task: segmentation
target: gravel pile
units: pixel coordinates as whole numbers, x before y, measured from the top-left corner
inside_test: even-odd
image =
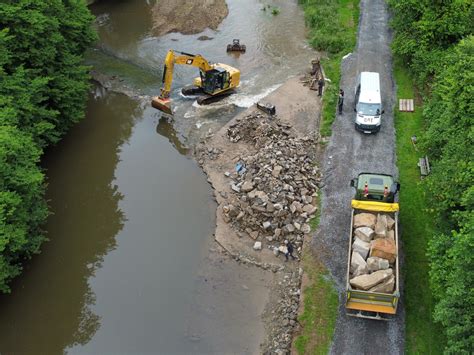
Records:
[[[291,241],[300,252],[304,234],[309,234],[311,229],[308,223],[317,210],[316,199],[319,185],[321,181],[319,170],[314,164],[314,139],[307,137],[298,138],[291,133],[291,126],[280,123],[278,119],[259,114],[248,115],[228,128],[227,135],[231,142],[246,141],[254,146],[255,154],[241,156],[233,172],[226,172],[232,192],[223,208],[225,221],[232,224],[241,234],[245,234],[262,244],[256,243],[256,249],[264,245],[277,251],[280,244],[285,240]]]

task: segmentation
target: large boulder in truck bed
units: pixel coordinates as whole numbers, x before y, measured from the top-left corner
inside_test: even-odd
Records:
[[[371,213],[359,213],[354,216],[353,227],[355,228],[364,227],[368,227],[372,229],[374,229],[376,222],[376,215],[375,215]]]
[[[356,237],[366,242],[370,242],[373,238],[375,234],[373,229],[372,229],[368,227],[360,227],[356,229],[355,228],[354,234]]]
[[[352,252],[351,261],[351,274],[355,276],[359,276],[364,274],[368,274],[368,270],[366,261],[365,261],[359,253],[355,251]]]
[[[378,257],[383,259],[387,259],[392,265],[395,261],[397,256],[397,251],[396,247],[395,240],[387,238],[388,239],[384,239],[376,239],[371,242],[371,246],[370,257]]]
[[[377,221],[375,227],[375,232],[376,238],[385,238],[387,237],[388,225],[387,216],[383,214],[378,214],[377,217]]]
[[[368,270],[371,272],[388,269],[389,267],[389,262],[388,260],[377,257],[369,257],[366,262]]]
[[[354,240],[352,247],[352,250],[360,254],[363,259],[366,260],[370,250],[370,243],[365,242],[360,239],[356,237]]]
[[[372,288],[377,285],[382,283],[389,279],[393,274],[393,269],[388,269],[386,270],[380,270],[367,275],[363,275],[352,278],[350,281],[351,286],[357,289],[364,290],[368,290]]]
[[[395,276],[393,275],[388,278],[388,279],[381,283],[369,289],[369,291],[374,292],[386,293],[391,294],[394,292],[395,284]]]

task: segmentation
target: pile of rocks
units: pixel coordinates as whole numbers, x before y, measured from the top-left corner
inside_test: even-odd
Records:
[[[350,272],[350,285],[356,289],[375,292],[390,293],[394,293],[396,276],[393,267],[396,261],[397,255],[397,251],[395,239],[395,220],[388,215],[380,213],[376,214],[364,212],[355,214],[353,224],[353,239]]]
[[[229,127],[227,135],[231,142],[245,141],[255,147],[255,154],[241,156],[234,172],[225,172],[233,194],[226,194],[227,200],[223,208],[225,222],[232,224],[241,234],[247,235],[256,241],[254,249],[261,249],[263,244],[272,249],[278,254],[278,245],[285,240],[290,240],[300,251],[304,234],[309,234],[311,229],[308,223],[317,210],[317,192],[321,179],[319,170],[314,164],[315,139],[308,137],[298,137],[292,134],[291,126],[280,122],[278,118],[256,113],[239,120]]]
[[[265,309],[265,316],[269,316],[270,326],[267,330],[268,336],[262,347],[263,354],[290,354],[291,344],[293,331],[299,327],[297,320],[298,310],[300,299],[300,284],[302,269],[298,271],[288,272],[283,276],[283,280],[279,282],[278,290],[274,290],[276,296],[278,300],[275,302],[270,302],[272,309]]]

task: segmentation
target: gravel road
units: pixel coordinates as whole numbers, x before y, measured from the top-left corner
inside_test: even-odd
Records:
[[[333,126],[333,134],[325,153],[323,170],[324,182],[322,212],[320,227],[313,239],[313,247],[320,254],[334,279],[339,293],[340,303],[334,339],[330,352],[334,354],[402,354],[404,350],[404,312],[403,301],[399,305],[397,316],[393,321],[387,322],[355,318],[347,316],[344,308],[348,238],[350,226],[350,202],[354,192],[349,184],[352,178],[365,171],[391,174],[398,176],[395,151],[395,134],[393,118],[393,109],[395,102],[395,86],[392,73],[392,61],[390,49],[391,35],[388,24],[389,20],[388,8],[384,0],[361,0],[358,42],[355,52],[343,61],[341,87],[345,92],[344,113],[338,116]],[[354,127],[354,88],[357,75],[362,71],[380,72],[383,107],[385,111],[380,132],[375,135],[365,135],[356,131]]]

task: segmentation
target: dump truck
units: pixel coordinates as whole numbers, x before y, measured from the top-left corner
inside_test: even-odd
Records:
[[[346,294],[346,313],[350,316],[380,320],[388,320],[396,314],[400,295],[399,284],[399,254],[398,231],[398,217],[399,205],[395,200],[396,195],[400,188],[400,184],[395,182],[392,175],[368,173],[362,173],[356,178],[351,180],[351,186],[356,189],[355,196],[351,202],[352,209],[348,248]]]

